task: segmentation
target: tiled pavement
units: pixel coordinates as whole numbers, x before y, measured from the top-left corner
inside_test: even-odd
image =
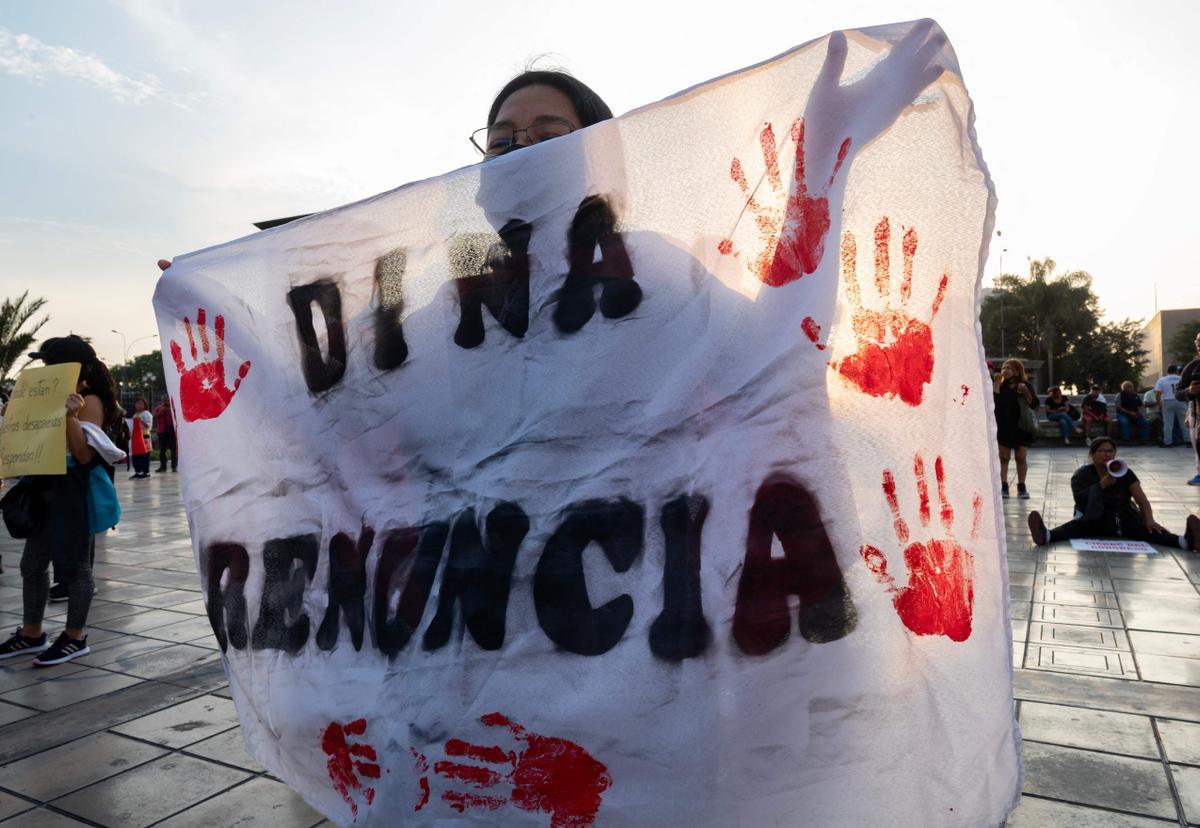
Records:
[[[0,827],[11,828],[74,826],[313,826],[322,820],[245,754],[214,641],[206,621],[175,475],[133,482],[117,477],[126,516],[118,532],[107,536],[96,553],[97,598],[89,620],[91,655],[66,665],[34,671],[23,658],[0,665]],[[1085,458],[1082,449],[1033,449],[1028,482],[1034,499],[1005,501],[1012,600],[1016,711],[1022,725],[1026,796],[1007,826],[1157,826],[1200,823],[1200,555],[1164,550],[1152,556],[1075,553],[1066,543],[1033,551],[1025,522],[1028,510],[1040,508],[1051,526],[1070,517],[1069,475]],[[1200,513],[1200,489],[1184,484],[1193,472],[1190,450],[1128,449],[1122,452],[1141,479],[1160,523],[1179,531],[1188,512]],[[0,577],[0,628],[10,629],[20,622],[19,544],[3,535],[0,546],[6,570]],[[52,604],[47,626],[52,636],[60,630],[65,604]]]

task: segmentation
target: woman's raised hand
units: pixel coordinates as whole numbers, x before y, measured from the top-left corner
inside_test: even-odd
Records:
[[[79,393],[72,393],[66,397],[65,406],[68,416],[72,417],[76,417],[83,406],[84,402],[84,398]]]

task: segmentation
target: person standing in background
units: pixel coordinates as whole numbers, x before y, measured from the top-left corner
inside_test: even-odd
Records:
[[[138,398],[135,402],[135,410],[127,422],[131,436],[129,453],[131,454],[134,474],[130,476],[130,480],[148,478],[151,452],[151,431],[153,420],[151,413],[147,409],[147,404],[145,398]]]
[[[1156,382],[1154,388],[1154,394],[1159,406],[1162,419],[1162,436],[1161,445],[1168,448],[1174,444],[1174,432],[1177,426],[1182,430],[1187,412],[1187,403],[1176,399],[1176,389],[1181,378],[1179,372],[1181,366],[1173,364],[1168,367],[1167,373]]]
[[[1194,342],[1197,358],[1192,360],[1186,365],[1181,373],[1179,382],[1176,387],[1175,398],[1187,406],[1187,422],[1194,451],[1196,455],[1196,475],[1188,481],[1189,485],[1200,485],[1200,409],[1200,338],[1200,333],[1198,333]]]
[[[153,412],[155,427],[158,438],[160,457],[160,463],[155,472],[167,472],[167,453],[171,454],[170,469],[174,473],[177,469],[178,457],[175,428],[172,411],[167,398],[160,402]]]

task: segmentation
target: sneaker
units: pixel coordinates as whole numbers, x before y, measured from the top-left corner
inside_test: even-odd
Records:
[[[1026,485],[1022,483],[1018,483],[1017,489],[1018,491],[1018,497],[1021,499],[1030,499],[1030,496],[1027,490]]]
[[[1186,522],[1186,527],[1184,535],[1184,539],[1188,550],[1193,551],[1200,551],[1200,518],[1195,515],[1189,515]]]
[[[1002,493],[1002,498],[1006,499],[1010,497],[1009,484],[1006,482],[1004,482],[1001,489]]]
[[[1200,486],[1200,474],[1198,474],[1192,478],[1188,482],[1187,480],[1188,485],[1195,485]]]
[[[86,636],[81,640],[72,639],[63,631],[53,645],[33,661],[33,666],[37,667],[57,665],[90,653]]]
[[[62,602],[68,600],[68,587],[64,584],[59,583],[51,586],[49,590],[49,601],[53,603]]]
[[[155,469],[156,474],[157,473],[162,473],[167,471],[167,467],[160,467]]]
[[[1028,517],[1028,523],[1033,541],[1038,546],[1045,546],[1049,541],[1049,534],[1046,529],[1043,519],[1038,511],[1032,511]]]
[[[29,638],[22,635],[19,626],[12,636],[0,646],[0,660],[28,654],[40,653],[48,648],[47,637],[44,632],[38,638]]]

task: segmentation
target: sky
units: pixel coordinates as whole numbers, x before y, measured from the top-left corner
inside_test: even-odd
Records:
[[[476,162],[468,135],[483,124],[496,89],[531,62],[566,68],[586,81],[620,114],[836,30],[931,16],[943,26],[954,46],[976,109],[979,140],[1000,200],[983,285],[999,272],[1028,273],[1028,259],[1052,257],[1061,271],[1087,270],[1107,319],[1150,318],[1157,309],[1200,307],[1196,224],[1199,51],[1191,39],[1200,26],[1200,4],[1190,0],[1148,0],[1135,6],[1108,0],[982,3],[866,0],[654,3],[611,0],[605,4],[382,0],[256,2],[141,0],[0,0],[0,297],[45,296],[50,320],[38,338],[74,332],[90,336],[102,359],[112,364],[158,348],[151,301],[157,261],[252,233],[254,221],[330,208]]]

